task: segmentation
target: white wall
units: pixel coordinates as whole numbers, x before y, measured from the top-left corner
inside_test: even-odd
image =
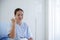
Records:
[[[45,0],[0,0],[0,6],[1,4],[0,9],[0,21],[2,22],[6,22],[11,21],[9,20],[13,17],[14,9],[18,8],[22,8],[24,11],[24,20],[22,21],[25,21],[31,28],[33,35],[34,40],[45,40],[46,36],[46,28],[45,30],[46,27],[45,22],[46,24],[46,19],[45,14],[46,16],[45,9],[45,5],[46,7],[45,2]]]

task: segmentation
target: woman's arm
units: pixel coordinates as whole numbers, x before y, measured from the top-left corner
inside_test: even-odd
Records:
[[[29,38],[28,40],[33,40],[33,38]]]
[[[12,25],[10,26],[12,26],[11,30],[9,34],[9,37],[13,39],[15,36],[15,20],[14,19],[10,20],[12,21]]]

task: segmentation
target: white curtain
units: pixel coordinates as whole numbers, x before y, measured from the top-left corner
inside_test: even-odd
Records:
[[[49,29],[49,34],[48,32],[49,36],[49,40],[60,40],[60,0],[49,0],[49,27],[48,25]]]

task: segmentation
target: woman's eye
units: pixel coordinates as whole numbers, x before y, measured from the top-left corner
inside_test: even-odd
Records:
[[[19,15],[23,16],[23,14],[19,14],[18,16],[21,16]]]
[[[24,14],[20,15],[23,16],[23,15]]]

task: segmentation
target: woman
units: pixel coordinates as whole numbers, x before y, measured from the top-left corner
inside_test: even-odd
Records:
[[[20,8],[16,8],[18,9],[15,9],[14,14],[15,18],[12,18],[11,22],[12,21],[11,27],[12,27],[10,32],[9,35],[10,38],[16,40],[24,40],[22,39],[26,40],[25,39],[29,40],[33,40],[32,37],[32,35],[30,29],[26,23],[22,22],[23,16],[24,11]]]

